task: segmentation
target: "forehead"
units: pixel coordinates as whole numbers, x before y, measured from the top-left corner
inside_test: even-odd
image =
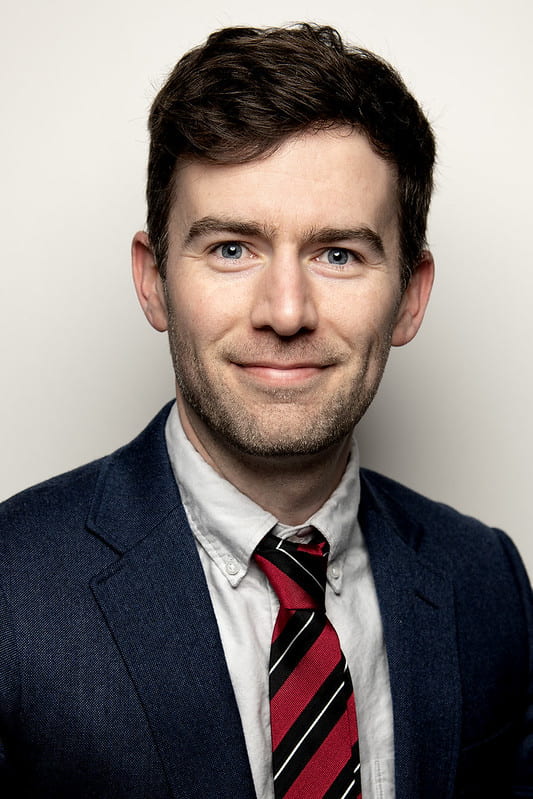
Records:
[[[364,135],[346,128],[306,133],[289,138],[271,155],[241,164],[218,164],[197,160],[187,162],[177,170],[173,202],[169,221],[171,229],[185,227],[207,215],[219,217],[223,214],[237,218],[255,219],[273,231],[294,231],[327,225],[338,227],[365,224],[375,229],[377,233],[395,235],[397,227],[397,187],[394,167],[375,153]]]

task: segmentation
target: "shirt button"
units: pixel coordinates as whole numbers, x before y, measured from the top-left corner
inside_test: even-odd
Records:
[[[236,575],[240,569],[239,564],[232,558],[230,557],[226,559],[225,566],[226,572],[230,575]]]
[[[340,571],[338,567],[334,565],[330,567],[330,575],[332,579],[337,580],[340,576]]]

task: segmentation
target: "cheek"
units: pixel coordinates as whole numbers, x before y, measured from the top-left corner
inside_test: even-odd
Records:
[[[169,303],[174,323],[174,328],[179,337],[193,342],[197,350],[207,347],[223,338],[234,326],[239,315],[234,309],[230,292],[214,289],[210,291],[205,291],[202,286],[188,284],[186,292],[182,286],[173,290],[169,299]]]
[[[386,290],[368,288],[355,293],[350,298],[344,297],[335,305],[335,325],[338,331],[345,340],[369,352],[389,345],[397,315],[398,299],[393,291],[388,286]]]

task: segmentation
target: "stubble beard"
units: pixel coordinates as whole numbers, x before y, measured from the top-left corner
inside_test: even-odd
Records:
[[[230,391],[223,382],[216,382],[208,372],[188,339],[182,336],[173,314],[169,311],[168,330],[170,348],[177,385],[182,397],[207,428],[210,434],[225,446],[245,455],[272,458],[315,455],[339,443],[348,436],[367,410],[377,390],[389,354],[392,331],[382,341],[378,352],[373,354],[375,378],[369,386],[365,378],[368,363],[363,361],[351,381],[309,408],[304,402],[299,403],[299,388],[282,388],[270,389],[264,403],[246,404],[239,395]],[[290,355],[294,356],[295,342],[287,343],[276,337],[275,349],[278,356],[290,347]]]

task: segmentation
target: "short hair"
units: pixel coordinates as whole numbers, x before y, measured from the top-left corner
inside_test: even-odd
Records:
[[[345,44],[335,28],[302,23],[290,27],[268,28],[228,27],[212,33],[204,44],[189,51],[180,59],[154,100],[149,117],[150,145],[147,187],[147,231],[161,275],[165,276],[168,241],[168,219],[173,199],[174,178],[179,160],[199,159],[218,164],[244,163],[271,154],[288,138],[306,130],[318,130],[347,125],[366,136],[375,153],[394,165],[396,171],[402,283],[405,287],[425,245],[426,224],[432,190],[435,143],[431,127],[414,97],[410,94],[398,73],[383,59],[364,49]]]

